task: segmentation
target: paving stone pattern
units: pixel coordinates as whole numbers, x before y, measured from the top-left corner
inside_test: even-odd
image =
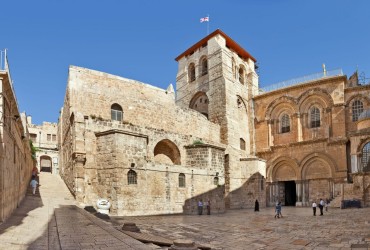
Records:
[[[331,209],[322,216],[312,216],[312,210],[308,208],[283,207],[283,218],[274,219],[274,212],[273,208],[262,209],[259,213],[248,210],[229,210],[226,214],[196,216],[190,215],[139,217],[121,217],[113,218],[114,223],[135,222],[142,232],[157,235],[171,239],[187,239],[192,240],[199,244],[208,244],[214,249],[231,249],[235,250],[256,249],[370,249],[370,208],[354,209]]]

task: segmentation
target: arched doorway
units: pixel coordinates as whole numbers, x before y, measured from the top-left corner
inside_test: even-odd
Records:
[[[275,182],[277,182],[277,200],[281,202],[282,202],[283,205],[288,206],[295,206],[296,204],[296,196],[297,192],[296,187],[296,174],[294,170],[291,166],[287,165],[280,165],[275,172],[274,175]]]
[[[40,156],[40,171],[45,172],[50,172],[51,174],[52,170],[52,158],[50,156],[44,155],[42,156]]]
[[[173,165],[173,164],[177,165],[181,165],[181,159],[180,152],[176,144],[171,141],[167,139],[164,139],[157,143],[154,149],[154,160],[159,163]]]

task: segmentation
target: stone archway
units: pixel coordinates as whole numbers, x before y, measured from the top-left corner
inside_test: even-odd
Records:
[[[46,155],[42,155],[41,157],[40,155],[40,171],[44,172],[48,172],[52,173],[52,159],[51,157]]]
[[[333,161],[329,157],[324,154],[317,153],[307,156],[302,162],[302,180],[304,184],[307,204],[313,201],[317,201],[321,198],[324,199],[328,198],[332,198],[333,194],[333,183],[332,179],[335,168]]]
[[[159,163],[173,165],[171,164],[181,165],[181,157],[180,152],[176,144],[171,141],[167,139],[164,139],[157,143],[154,149],[154,160]]]

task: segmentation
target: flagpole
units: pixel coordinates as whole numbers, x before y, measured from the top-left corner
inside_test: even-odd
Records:
[[[209,35],[209,26],[210,18],[209,20],[209,15],[208,13],[208,17],[207,28],[207,35]]]

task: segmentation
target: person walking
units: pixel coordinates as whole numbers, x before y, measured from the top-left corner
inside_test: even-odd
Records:
[[[275,212],[275,218],[280,218],[281,212],[281,203],[279,202],[276,203]]]
[[[202,215],[203,209],[203,204],[202,200],[199,200],[198,203],[198,215]]]
[[[260,211],[259,210],[259,203],[257,199],[256,198],[254,210],[256,212]]]
[[[312,206],[313,212],[313,216],[316,216],[316,211],[317,205],[315,201],[313,201]]]
[[[207,214],[208,215],[212,214],[211,213],[211,204],[209,199],[206,204]]]
[[[320,216],[324,215],[323,214],[323,210],[325,203],[320,197],[319,207],[320,211]]]
[[[31,179],[30,185],[32,188],[32,194],[35,195],[36,191],[36,190],[38,183],[36,180],[36,177],[34,176],[32,176],[32,181]]]

